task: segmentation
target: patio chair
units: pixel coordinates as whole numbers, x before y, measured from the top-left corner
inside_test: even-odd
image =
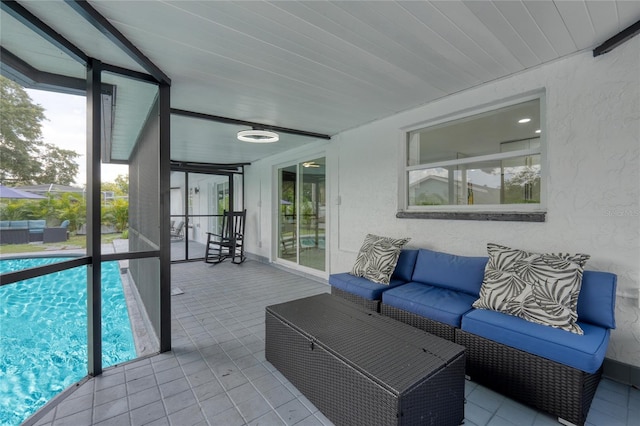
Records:
[[[179,221],[177,226],[173,229],[171,231],[171,240],[176,241],[182,240],[184,237],[184,221]]]
[[[67,220],[64,220],[59,227],[55,227],[45,228],[43,232],[43,243],[54,243],[67,241],[69,238],[69,234],[68,227],[71,221]]]
[[[222,218],[221,234],[207,232],[207,241],[204,262],[216,264],[221,262],[227,258],[232,258],[232,263],[239,264],[244,262],[246,258],[244,254],[244,238],[246,210],[240,211],[224,211]]]

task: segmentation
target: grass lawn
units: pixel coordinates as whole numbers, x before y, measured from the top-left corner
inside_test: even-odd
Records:
[[[86,248],[86,235],[79,235],[75,236],[71,236],[68,241],[45,244],[40,243],[38,244],[30,243],[32,244],[7,244],[0,246],[0,254],[17,254],[24,253],[41,252],[47,249],[53,249],[58,248],[62,249],[67,248]],[[113,240],[122,238],[122,233],[115,233],[113,234],[106,234],[102,235],[101,240],[103,244],[112,242]]]

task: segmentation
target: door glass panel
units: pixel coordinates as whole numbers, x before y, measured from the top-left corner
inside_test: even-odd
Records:
[[[183,242],[184,238],[186,222],[185,211],[185,201],[186,197],[185,182],[186,173],[182,172],[171,171],[170,196],[170,201],[171,253],[171,260],[182,260],[186,259],[186,246]]]
[[[304,162],[299,165],[301,186],[299,192],[299,225],[298,242],[300,249],[299,264],[305,266],[322,271],[325,271],[325,227],[326,197],[325,158],[320,158]]]
[[[287,260],[292,261],[297,263],[297,218],[296,205],[297,167],[294,165],[279,170],[279,196],[278,235],[279,239],[278,250],[278,257]]]
[[[279,201],[278,212],[278,257],[301,265],[321,271],[325,271],[326,191],[325,158],[318,158],[294,165],[279,169],[278,174]]]

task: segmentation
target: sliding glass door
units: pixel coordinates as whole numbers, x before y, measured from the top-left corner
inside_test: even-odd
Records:
[[[278,219],[278,258],[306,267],[325,272],[326,257],[325,242],[326,220],[326,181],[325,158],[323,157],[283,167],[278,170],[278,188],[279,194]]]

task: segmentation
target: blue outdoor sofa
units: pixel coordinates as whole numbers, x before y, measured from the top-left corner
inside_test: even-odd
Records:
[[[1,240],[1,244],[10,244],[34,242],[43,240],[44,229],[46,228],[46,220],[14,220],[10,221],[0,221],[0,233],[4,234]]]
[[[58,242],[68,240],[68,233],[67,228],[69,224],[68,220],[63,221],[59,227],[47,227],[45,218],[36,220],[8,220],[0,221],[0,244],[25,244],[31,242]]]
[[[558,417],[561,422],[583,426],[602,373],[602,366],[610,337],[610,330],[615,328],[615,304],[616,274],[584,270],[577,306],[578,324],[584,331],[583,335],[535,323],[497,311],[473,308],[473,304],[479,297],[488,257],[475,257],[461,256],[424,249],[402,251],[389,285],[378,284],[361,277],[354,277],[347,273],[333,274],[329,279],[332,294],[345,298],[380,313],[460,344],[466,347],[466,374],[472,380],[529,405]]]

